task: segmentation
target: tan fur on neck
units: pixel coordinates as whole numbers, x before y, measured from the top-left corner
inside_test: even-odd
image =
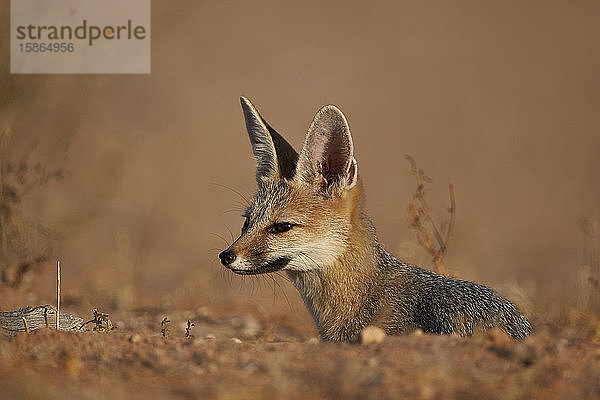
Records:
[[[296,273],[288,270],[288,276],[300,292],[316,323],[320,334],[323,339],[330,340],[347,337],[348,333],[354,329],[355,323],[369,308],[364,306],[370,299],[374,293],[373,288],[376,282],[375,237],[369,226],[363,218],[362,211],[361,185],[357,184],[353,189],[342,192],[341,199],[334,201],[338,208],[337,213],[350,216],[349,222],[349,232],[353,233],[348,236],[345,248],[331,265],[322,265],[320,270]]]

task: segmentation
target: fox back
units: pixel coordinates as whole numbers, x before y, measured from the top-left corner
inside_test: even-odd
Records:
[[[346,118],[336,106],[328,105],[319,110],[310,125],[299,155],[289,143],[264,120],[248,99],[242,97],[241,102],[253,153],[257,162],[256,178],[259,189],[244,214],[245,219],[240,237],[219,256],[223,265],[237,274],[246,275],[267,273],[283,270],[299,292],[312,316],[322,339],[328,341],[355,341],[363,328],[368,325],[379,326],[388,334],[407,334],[419,328],[427,333],[470,335],[495,327],[502,328],[514,338],[521,339],[531,332],[531,326],[523,314],[510,302],[489,288],[475,283],[448,278],[395,259],[378,243],[374,227],[364,211],[362,191],[352,139]]]

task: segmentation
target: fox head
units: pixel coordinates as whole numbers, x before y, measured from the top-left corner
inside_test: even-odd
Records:
[[[347,120],[341,111],[333,105],[325,106],[318,111],[309,127],[300,154],[264,120],[249,100],[242,96],[241,103],[252,148],[257,164],[256,178],[259,189],[244,214],[245,220],[239,238],[219,255],[222,264],[236,273],[244,275],[267,273],[282,270],[302,272],[316,270],[332,264],[349,243],[348,238],[360,215],[360,188],[357,163],[353,154],[353,144]]]

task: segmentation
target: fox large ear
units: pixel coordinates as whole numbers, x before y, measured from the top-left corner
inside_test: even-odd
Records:
[[[264,120],[250,101],[246,98],[242,96],[240,99],[245,119],[247,131],[251,142],[253,153],[257,162],[257,169],[256,178],[259,183],[266,179],[270,179],[279,180],[284,178],[289,179],[293,178],[295,171],[298,155],[291,145]]]
[[[337,190],[349,189],[355,186],[358,180],[358,170],[357,163],[353,155],[353,143],[348,124],[344,114],[335,106],[329,105],[320,109],[315,116],[308,130],[303,147],[298,160],[297,173],[298,178],[314,186],[316,192],[331,193]]]

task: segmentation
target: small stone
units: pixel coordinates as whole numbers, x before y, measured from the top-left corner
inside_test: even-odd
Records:
[[[131,335],[128,339],[130,343],[137,343],[141,341],[141,335],[136,333],[136,334]]]
[[[213,372],[213,373],[217,371],[218,370],[218,366],[216,364],[212,363],[207,366],[208,373],[209,372]]]
[[[362,345],[366,345],[377,344],[381,343],[385,339],[386,335],[385,331],[379,327],[373,326],[367,326],[361,331],[360,336],[360,341]]]
[[[196,311],[196,315],[199,317],[204,318],[209,318],[212,316],[212,312],[211,311],[208,307],[204,306],[200,306]]]
[[[557,353],[561,354],[565,352],[567,349],[569,344],[567,339],[563,338],[558,338],[560,339],[556,340],[556,347]]]
[[[237,344],[241,344],[242,342],[241,340],[235,337],[231,338],[231,340],[232,342]]]
[[[205,339],[216,339],[216,336],[213,334],[207,334],[205,337]]]
[[[423,336],[424,334],[423,330],[418,328],[419,329],[414,330],[412,333],[413,336]]]
[[[252,363],[247,363],[242,369],[243,371],[247,373],[251,373],[257,370],[257,366],[256,365]]]
[[[252,316],[248,315],[242,318],[240,334],[245,338],[253,338],[257,336],[262,330],[262,326],[259,320]]]

